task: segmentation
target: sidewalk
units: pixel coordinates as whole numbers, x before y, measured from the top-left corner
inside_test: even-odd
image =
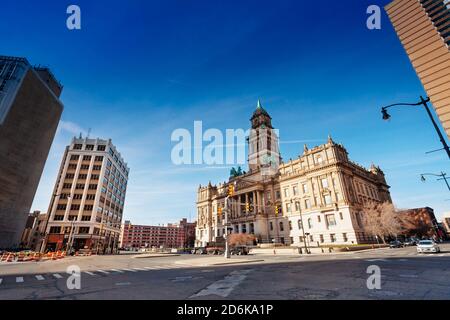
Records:
[[[194,259],[190,259],[180,260],[176,261],[175,264],[183,265],[196,266],[203,266],[201,267],[214,266],[232,265],[243,264],[249,264],[259,262],[264,262],[264,259],[253,259],[238,257],[232,257],[229,259],[227,259],[222,256],[207,256],[203,257],[199,257]]]

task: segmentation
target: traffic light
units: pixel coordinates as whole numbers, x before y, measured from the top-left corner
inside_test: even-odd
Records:
[[[275,205],[275,215],[277,218],[279,213],[279,209],[278,205]]]
[[[246,201],[245,208],[245,209],[247,213],[250,212],[250,204],[247,202]]]
[[[220,206],[218,209],[218,214],[220,218],[222,215],[222,209]]]
[[[232,185],[229,185],[228,190],[228,196],[233,196],[234,194],[234,185],[230,184]]]

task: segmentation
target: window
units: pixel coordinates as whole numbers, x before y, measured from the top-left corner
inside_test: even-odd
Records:
[[[242,233],[246,233],[246,224],[242,224],[241,228],[242,232]]]
[[[269,192],[268,191],[266,195],[267,201],[270,201],[271,199],[271,193]]]
[[[294,229],[292,227],[292,221],[289,221],[289,230],[290,230]]]
[[[302,220],[298,220],[298,228],[300,231],[303,227],[303,225]]]
[[[99,180],[99,175],[97,174],[92,174],[91,176],[91,180]]]
[[[82,148],[82,144],[75,144],[73,149],[76,150],[81,150]]]
[[[344,219],[343,216],[342,212],[339,212],[340,219],[343,220]]]
[[[94,150],[94,145],[89,145],[91,144],[87,145],[86,146],[85,150],[89,150],[90,151]]]
[[[87,179],[87,174],[79,174],[78,177],[78,179]]]
[[[321,183],[323,188],[328,188],[328,180],[327,178],[323,178],[322,180],[321,178]]]
[[[299,236],[299,242],[302,243],[304,242],[304,240],[303,236]]]
[[[74,194],[73,197],[74,200],[78,200],[82,199],[82,196],[84,195],[80,194]]]
[[[280,222],[279,225],[280,231],[284,231],[284,226],[283,222]]]
[[[98,171],[102,170],[101,169],[101,165],[94,165],[93,168],[93,170]]]
[[[270,227],[270,230],[273,231],[273,223],[271,222],[269,223]]]
[[[323,160],[322,156],[320,155],[319,154],[316,158],[316,163],[318,164],[322,164]]]
[[[322,233],[319,237],[320,243],[324,243],[324,237]]]
[[[291,204],[289,203],[286,204],[286,209],[287,213],[291,213]]]
[[[72,170],[77,168],[77,165],[75,164],[69,164],[68,167],[68,169],[72,169]]]
[[[84,189],[85,185],[83,184],[76,184],[76,189],[80,190]]]
[[[309,229],[312,229],[313,227],[312,219],[310,218],[308,218],[308,225]]]
[[[305,199],[305,207],[306,209],[310,209],[311,207],[310,199]]]
[[[74,174],[66,174],[65,180],[66,179],[73,179],[74,178]]]
[[[95,194],[89,194],[86,196],[86,200],[94,200],[95,198]]]
[[[336,235],[334,234],[330,234],[330,239],[332,243],[336,242]]]
[[[293,186],[293,195],[296,196],[298,195],[298,186],[294,185],[296,186]]]
[[[289,196],[289,189],[287,188],[284,189],[284,194],[287,199]]]
[[[84,155],[86,156],[83,156],[83,161],[90,161],[92,157],[93,156],[88,155]]]
[[[79,230],[79,234],[88,234],[89,232],[89,227],[80,227]]]
[[[60,204],[57,206],[57,210],[66,210],[67,206],[66,204]]]
[[[281,194],[279,190],[277,190],[276,193],[276,199],[280,199],[281,198]]]
[[[61,233],[61,227],[50,227],[50,229],[49,233],[52,234],[57,234]]]
[[[330,227],[336,226],[336,224],[335,215],[333,214],[330,214],[326,215],[327,226]]]
[[[300,202],[296,201],[295,204],[295,211],[300,211]]]
[[[310,242],[314,242],[314,238],[313,235],[310,235]]]
[[[343,233],[342,236],[343,234],[343,238],[344,242],[347,242],[348,240],[347,233]]]
[[[55,215],[53,220],[56,221],[63,221],[64,219],[64,215]]]
[[[328,205],[332,204],[332,200],[331,195],[325,195],[324,198],[325,204]]]
[[[317,217],[318,223],[321,223],[321,217],[319,214]]]
[[[89,165],[88,165],[84,164],[86,165],[81,165],[80,169],[83,170],[88,170],[89,169]]]
[[[70,208],[72,210],[79,210],[80,209],[80,205],[78,204],[72,204]]]
[[[97,151],[105,151],[106,150],[106,146],[104,145],[98,145],[97,147]]]
[[[308,185],[307,184],[303,184],[302,186],[303,192],[304,194],[308,193]]]
[[[95,159],[96,162],[100,162],[103,161],[103,156],[96,156]]]
[[[97,184],[89,184],[89,190],[96,190],[98,186]]]
[[[93,205],[84,205],[84,211],[92,211],[93,209]]]
[[[68,183],[64,183],[63,185],[63,189],[71,189],[72,188],[72,184]]]
[[[72,155],[70,159],[71,160],[79,160],[79,155]]]

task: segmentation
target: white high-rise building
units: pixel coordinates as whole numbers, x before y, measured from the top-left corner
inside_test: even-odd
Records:
[[[74,249],[89,249],[97,253],[109,253],[117,251],[128,179],[129,169],[122,157],[110,140],[74,138],[65,151],[53,193],[48,212],[49,219],[46,229],[46,236],[42,247],[49,250]]]

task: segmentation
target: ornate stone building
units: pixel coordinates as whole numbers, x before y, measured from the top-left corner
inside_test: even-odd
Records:
[[[388,185],[380,168],[373,165],[368,170],[350,161],[346,150],[342,145],[335,143],[330,136],[327,143],[309,150],[305,145],[303,154],[296,159],[283,163],[279,153],[278,136],[272,126],[270,115],[259,104],[251,119],[252,129],[248,139],[249,147],[249,172],[230,177],[229,181],[216,185],[199,186],[197,200],[198,219],[196,234],[196,246],[204,246],[212,242],[222,242],[226,231],[225,222],[225,212],[228,212],[228,227],[230,233],[253,233],[259,243],[279,243],[300,246],[306,241],[309,246],[320,244],[351,244],[373,242],[373,238],[365,234],[361,214],[364,203],[371,201],[380,202],[391,201]],[[224,210],[226,199],[232,189],[228,209]]]

